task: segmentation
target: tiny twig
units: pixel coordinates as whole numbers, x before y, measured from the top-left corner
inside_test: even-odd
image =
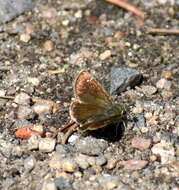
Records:
[[[142,18],[144,18],[144,12],[139,9],[136,7],[132,5],[127,2],[126,2],[123,0],[106,0],[106,1],[116,5],[133,13],[138,16]]]
[[[11,96],[0,96],[0,99],[5,99],[14,100],[15,97]]]
[[[175,34],[173,35],[178,34],[179,34],[179,28],[178,30],[176,29],[169,29],[155,28],[150,28],[149,30],[148,28],[148,33],[153,34]]]

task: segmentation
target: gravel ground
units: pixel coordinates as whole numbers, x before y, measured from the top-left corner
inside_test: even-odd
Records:
[[[34,1],[35,5],[29,0],[22,3],[27,2],[28,6],[24,5],[17,12],[5,17],[1,17],[0,34],[0,96],[10,96],[10,99],[0,99],[0,189],[7,190],[35,189],[40,190],[84,190],[121,190],[143,189],[174,190],[179,189],[179,146],[178,142],[179,130],[179,90],[178,86],[179,74],[179,39],[177,35],[148,34],[148,28],[161,28],[176,29],[179,24],[178,1],[162,0],[152,1],[142,0],[129,1],[145,12],[145,18],[143,22],[128,12],[102,0],[66,0]],[[57,139],[52,138],[54,131],[70,121],[68,110],[73,94],[73,81],[79,70],[89,70],[104,84],[105,88],[113,94],[116,101],[123,104],[127,107],[127,119],[124,126],[118,127],[110,126],[101,131],[96,131],[85,136],[74,133],[69,139],[68,143],[64,145],[60,143],[64,133],[59,133]],[[15,136],[16,130],[24,126],[34,126],[40,130],[45,130],[46,138],[34,133],[29,139],[20,139]],[[117,71],[122,74],[120,80],[124,79],[131,82],[124,87],[115,77]],[[7,10],[0,12],[7,15]],[[43,99],[38,102],[35,98]]]

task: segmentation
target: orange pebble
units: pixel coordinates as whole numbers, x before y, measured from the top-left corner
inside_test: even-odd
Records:
[[[46,135],[44,133],[44,127],[41,125],[35,125],[33,126],[25,126],[21,128],[17,129],[16,133],[15,131],[15,136],[22,139],[28,139],[34,134],[40,134],[38,135],[42,136]]]

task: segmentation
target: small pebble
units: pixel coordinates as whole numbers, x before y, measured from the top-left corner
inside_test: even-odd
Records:
[[[93,156],[88,156],[87,161],[91,166],[96,165],[96,158]]]
[[[172,98],[174,95],[172,91],[167,90],[163,90],[161,93],[162,96],[164,100],[168,100]]]
[[[53,105],[55,104],[51,101],[47,100],[41,100],[37,102],[36,102],[33,106],[34,111],[39,115],[47,114],[51,114],[53,110]]]
[[[172,79],[172,72],[168,70],[164,70],[166,71],[162,71],[161,77],[165,79]]]
[[[94,165],[91,167],[92,171],[93,169],[95,173],[99,173],[102,172],[102,167],[98,165]]]
[[[171,89],[171,81],[166,80],[166,79],[163,78],[161,79],[156,83],[156,87],[160,89],[164,89],[168,90]]]
[[[100,166],[104,165],[107,161],[105,157],[103,156],[99,156],[95,158],[95,162],[97,166],[99,165]]]
[[[20,35],[20,41],[26,43],[28,43],[30,41],[31,37],[28,33],[24,33]]]
[[[41,138],[40,135],[36,134],[33,134],[28,140],[28,145],[27,143],[28,150],[35,150],[39,148],[39,142]]]
[[[66,158],[62,160],[61,164],[63,171],[68,172],[73,172],[77,171],[78,167],[78,166],[75,161],[71,158]]]
[[[93,156],[95,155],[99,155],[102,154],[107,147],[108,146],[106,142],[103,140],[97,139],[90,137],[85,137],[87,138],[80,139],[76,141],[75,145],[78,151],[85,154]]]
[[[52,180],[48,180],[50,179],[46,180],[43,182],[43,184],[41,190],[57,190],[57,188],[54,181]]]
[[[133,108],[132,112],[135,114],[139,114],[143,112],[144,107],[142,103],[143,102],[136,101],[135,107]]]
[[[74,173],[74,176],[77,178],[81,178],[82,177],[82,173],[79,171],[78,171]]]
[[[101,189],[110,190],[116,189],[116,186],[117,188],[120,182],[120,180],[119,176],[116,176],[110,175],[108,176],[102,176],[97,180],[99,180],[99,184],[104,188]]]
[[[175,161],[175,150],[173,145],[171,142],[163,141],[159,142],[161,143],[155,144],[152,148],[152,150],[153,154],[160,155],[162,165],[163,164],[167,164],[173,161]]]
[[[117,161],[115,159],[111,158],[112,159],[109,159],[107,163],[106,168],[110,170],[114,168],[115,168]]]
[[[149,129],[146,127],[142,127],[141,130],[141,132],[145,134],[148,133]]]
[[[36,161],[35,157],[31,156],[27,157],[24,161],[24,167],[27,173],[28,172],[29,172],[35,167]]]
[[[15,96],[14,102],[18,104],[25,105],[31,104],[30,103],[30,101],[31,97],[27,94],[23,92],[19,93],[19,94]]]
[[[39,150],[43,152],[52,152],[54,150],[56,142],[56,140],[51,138],[44,138],[40,140],[39,145]]]
[[[62,159],[58,153],[55,153],[52,157],[49,163],[49,166],[54,169],[61,169],[62,168],[61,163],[61,159]]]
[[[57,12],[55,8],[51,7],[43,7],[41,10],[41,16],[48,19],[55,17],[57,14]]]
[[[79,140],[79,136],[75,134],[74,134],[70,136],[68,140],[69,143],[74,143],[78,138]]]
[[[85,169],[87,169],[89,166],[88,159],[87,161],[88,156],[83,154],[80,154],[76,156],[75,159],[76,163],[78,164],[80,168]]]
[[[66,19],[67,20],[62,20],[62,25],[64,26],[68,26],[70,22],[70,21]]]
[[[82,18],[82,11],[80,10],[78,10],[75,14],[74,16],[77,18]]]
[[[44,132],[44,127],[41,125],[32,125],[30,126],[24,126],[16,130],[15,135],[16,137],[24,139],[28,139],[34,134],[39,134],[40,136],[44,136],[45,130]]]
[[[142,86],[142,90],[143,92],[146,96],[150,96],[156,93],[157,92],[157,88],[153,87],[155,86],[144,85],[146,86]]]
[[[92,58],[93,54],[93,52],[89,51],[84,51],[83,54],[85,58],[90,59]]]
[[[5,90],[0,89],[0,96],[5,96],[6,93]]]
[[[129,161],[125,161],[124,164],[124,168],[122,169],[127,170],[140,170],[144,168],[145,168],[148,163],[147,161],[143,160],[127,160]]]
[[[54,181],[55,184],[57,189],[60,190],[73,190],[73,189],[70,183],[70,180],[63,177],[57,177],[59,178],[55,178]]]
[[[150,158],[151,161],[154,162],[157,160],[157,156],[155,155],[151,155]]]
[[[28,23],[26,26],[25,31],[26,29],[26,33],[30,35],[34,33],[35,28],[34,27],[31,23]]]
[[[135,90],[131,89],[132,90],[127,90],[127,91],[123,93],[123,96],[126,98],[124,99],[135,100],[138,98],[138,95]]]
[[[108,59],[110,56],[111,58],[111,51],[109,50],[107,50],[105,51],[99,55],[100,60],[103,60],[101,61]]]
[[[139,137],[135,137],[133,138],[131,143],[133,148],[140,149],[138,150],[143,151],[147,149],[151,146],[151,139],[147,139]]]
[[[34,77],[28,77],[27,80],[28,82],[35,86],[38,86],[40,84],[40,80],[38,78]]]
[[[134,50],[138,50],[140,47],[140,45],[138,44],[133,44],[133,48]]]
[[[120,39],[124,37],[125,37],[126,34],[122,32],[119,31],[114,34],[114,38]]]
[[[44,47],[45,51],[52,51],[54,47],[54,45],[52,41],[50,40],[46,40],[44,44]]]
[[[35,115],[33,109],[32,110],[30,106],[28,106],[21,105],[18,107],[17,114],[18,119],[28,119],[26,120],[30,119],[33,119]]]
[[[146,122],[144,117],[143,114],[140,114],[136,115],[134,122],[135,122],[134,130],[139,131],[137,130],[142,130],[146,128]]]

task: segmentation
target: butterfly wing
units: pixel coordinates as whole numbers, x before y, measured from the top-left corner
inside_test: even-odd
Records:
[[[81,124],[85,122],[94,115],[96,115],[104,112],[105,109],[110,106],[113,102],[108,94],[96,79],[92,76],[90,72],[86,71],[82,71],[78,76],[75,81],[74,88],[75,95],[75,99],[72,103],[70,107],[70,115],[72,119],[73,120],[78,123]]]
[[[70,107],[70,113],[71,119],[75,121],[76,123],[80,124],[80,129],[84,131],[89,130],[95,130],[103,127],[114,121],[122,116],[123,116],[123,107],[120,105],[115,104],[108,94],[98,81],[92,76],[90,72],[86,71],[82,71],[78,76],[75,81],[74,87],[75,95],[75,99],[72,103]]]
[[[74,88],[75,94],[75,98],[79,101],[81,102],[103,107],[105,107],[106,104],[109,104],[114,103],[108,94],[98,81],[94,78],[90,72],[86,71],[82,71],[78,76],[75,81]]]
[[[90,118],[94,115],[96,115],[102,113],[104,110],[104,108],[99,106],[97,106],[93,104],[86,104],[76,101],[74,101],[70,106],[70,115],[72,120],[80,124],[83,124],[84,123]]]
[[[79,129],[82,131],[92,130],[96,130],[100,128],[104,127],[111,123],[115,123],[120,121],[120,120],[124,118],[125,112],[125,111],[124,107],[118,104],[111,104],[111,105],[101,112],[96,113],[95,115],[91,115],[86,121],[86,122],[80,125]]]

